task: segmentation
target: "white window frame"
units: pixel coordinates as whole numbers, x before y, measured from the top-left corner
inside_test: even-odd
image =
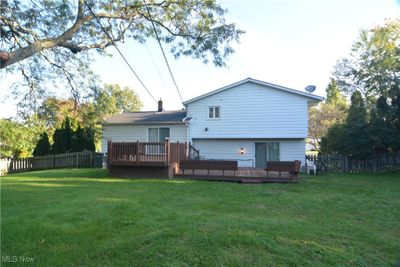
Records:
[[[160,142],[164,142],[167,140],[160,140],[160,129],[167,129],[169,130],[169,134],[170,136],[167,138],[170,139],[171,134],[171,128],[169,127],[148,127],[147,130],[147,138],[148,142],[156,142],[156,143]],[[156,154],[160,155],[165,154],[164,148],[162,148],[158,147],[158,148],[156,151],[147,149],[146,154],[149,155]],[[150,141],[149,138],[150,137],[149,133],[150,129],[157,129],[157,140],[159,141]]]
[[[171,136],[171,128],[169,127],[148,127],[147,130],[147,142],[165,142],[165,140],[160,140],[160,128],[165,128],[169,129],[169,134],[170,136],[168,137],[170,140]],[[149,129],[157,129],[157,140],[159,141],[150,141],[149,139],[150,135],[149,134]]]
[[[212,120],[219,120],[221,117],[221,107],[219,106],[208,106],[207,109],[207,119]],[[215,117],[216,112],[216,108],[218,108],[219,112],[218,117]],[[212,117],[210,117],[210,109],[212,109]]]

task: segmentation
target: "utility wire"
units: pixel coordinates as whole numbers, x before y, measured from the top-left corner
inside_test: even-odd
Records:
[[[163,56],[165,61],[171,77],[173,81],[174,85],[181,100],[183,103],[183,99],[182,97],[179,89],[173,74],[171,69],[167,58],[163,48],[159,37],[154,23],[148,6],[146,2],[146,0],[143,0],[144,3],[150,20],[158,43],[162,52]]]
[[[155,102],[157,102],[153,95],[150,92],[139,77],[120,50],[119,49],[110,35],[103,26],[98,18],[91,8],[87,3],[86,0],[83,0],[83,1],[101,28],[103,32],[104,32],[118,52],[130,69],[137,79],[141,84],[154,101]]]
[[[155,68],[156,69],[158,74],[161,79],[161,80],[165,87],[167,87],[167,84],[164,79],[159,68],[158,68],[157,64],[154,59],[149,48],[148,47],[146,43],[144,44],[148,54]]]

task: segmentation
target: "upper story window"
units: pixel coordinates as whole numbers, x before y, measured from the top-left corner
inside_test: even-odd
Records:
[[[208,118],[211,119],[216,119],[220,118],[220,107],[218,106],[212,106],[208,107]]]

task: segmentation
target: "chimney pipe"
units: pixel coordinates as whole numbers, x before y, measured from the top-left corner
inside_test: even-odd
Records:
[[[163,110],[163,102],[161,98],[160,99],[158,102],[158,112],[162,112]]]

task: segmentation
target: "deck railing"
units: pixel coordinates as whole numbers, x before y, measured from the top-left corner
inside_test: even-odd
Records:
[[[164,142],[116,142],[108,141],[108,164],[111,165],[144,166],[167,166],[173,162],[178,162],[183,159],[188,159],[188,147],[191,145],[187,143],[178,143],[180,142],[173,143],[168,141]]]

